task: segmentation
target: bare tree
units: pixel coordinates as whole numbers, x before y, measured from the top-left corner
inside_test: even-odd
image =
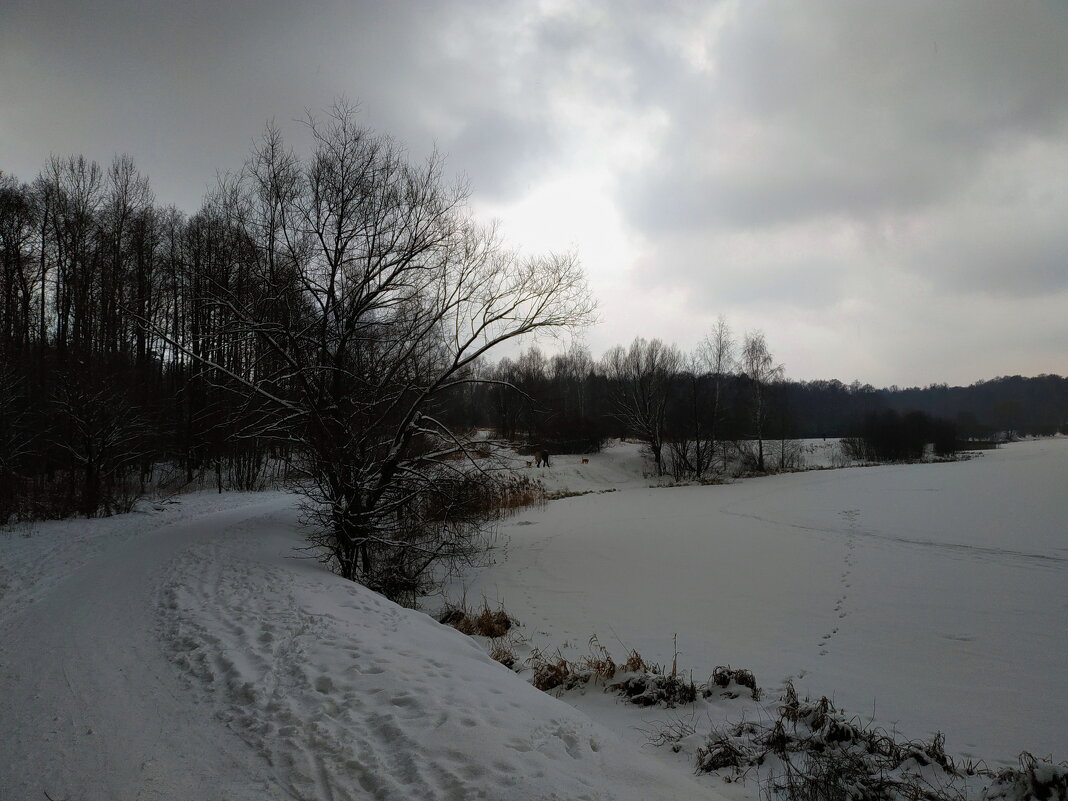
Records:
[[[103,210],[104,236],[108,242],[110,253],[101,262],[99,324],[99,334],[96,338],[102,350],[113,353],[125,347],[129,339],[126,327],[128,319],[120,310],[128,302],[139,316],[150,317],[148,299],[149,289],[147,273],[152,261],[146,258],[146,221],[151,218],[153,198],[147,178],[139,173],[131,157],[124,154],[115,158],[107,172]],[[143,364],[147,348],[144,327],[138,328],[136,349],[139,361]],[[132,246],[137,239],[143,245],[139,249]]]
[[[759,330],[745,334],[741,357],[741,371],[748,380],[750,389],[752,434],[757,440],[758,450],[756,465],[759,471],[765,472],[764,447],[764,433],[770,406],[770,394],[774,385],[783,378],[784,370],[783,365],[775,365],[763,332]]]
[[[31,340],[34,326],[33,304],[34,300],[34,283],[32,259],[32,244],[36,229],[35,211],[29,188],[0,173],[0,305],[0,347],[27,348]]]
[[[118,511],[128,511],[137,495],[128,482],[142,455],[148,427],[141,410],[129,402],[121,383],[106,378],[88,381],[83,377],[68,374],[58,384],[50,408],[57,422],[52,433],[52,444],[76,473],[80,472],[82,477],[81,500],[83,513],[90,517],[101,511],[106,515]]]
[[[308,519],[314,526],[311,541],[342,576],[358,580],[394,598],[408,598],[425,590],[435,568],[469,557],[492,510],[484,472],[472,461],[470,443],[440,415],[447,396],[478,380],[472,369],[486,352],[504,342],[533,332],[582,325],[592,320],[594,305],[574,255],[526,258],[504,247],[495,229],[478,226],[465,214],[466,189],[445,186],[438,155],[413,165],[395,143],[358,125],[352,108],[338,104],[325,122],[309,119],[315,152],[304,162],[285,149],[277,131],[269,129],[241,175],[221,191],[216,204],[229,226],[240,233],[245,257],[238,273],[204,279],[220,349],[207,342],[185,341],[178,345],[208,365],[214,379],[245,397],[250,421],[239,434],[297,442],[306,459]]]
[[[648,340],[637,337],[626,351],[621,345],[610,349],[602,358],[602,367],[608,380],[612,414],[629,430],[646,441],[653,457],[658,477],[664,474],[663,453],[665,418],[671,382],[679,371],[682,359],[680,352],[674,345],[668,346],[658,339]]]
[[[49,220],[53,251],[56,264],[53,292],[53,304],[55,316],[55,342],[61,361],[65,358],[68,348],[87,350],[92,348],[94,341],[94,327],[100,306],[99,290],[100,242],[97,232],[97,217],[103,198],[103,174],[97,162],[87,162],[82,156],[63,159],[53,156],[38,180],[43,185],[42,194],[51,201],[51,209],[43,217]]]
[[[727,378],[735,368],[735,359],[734,354],[735,342],[725,316],[721,314],[717,319],[715,326],[699,346],[699,353],[704,367],[711,375],[712,384],[710,426],[709,437],[714,446],[717,441],[718,427],[725,414],[726,398],[724,393]],[[722,447],[723,469],[727,469],[727,449]]]
[[[700,479],[711,468],[714,452],[714,443],[710,436],[708,423],[707,396],[709,392],[710,380],[699,352],[682,355],[682,368],[678,376],[674,393],[674,413],[669,413],[669,449],[671,470],[676,479],[691,477]]]

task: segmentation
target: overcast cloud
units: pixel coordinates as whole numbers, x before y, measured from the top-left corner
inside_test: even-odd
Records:
[[[359,103],[366,123],[403,141],[416,158],[437,146],[453,171],[469,178],[476,213],[500,217],[510,238],[528,249],[577,248],[601,302],[602,323],[585,335],[595,355],[636,335],[668,339],[690,349],[723,312],[737,330],[761,328],[790,376],[888,384],[964,383],[1005,374],[1068,373],[1068,4],[1062,2],[600,2],[229,2],[6,0],[0,7],[0,169],[30,181],[51,154],[82,153],[103,163],[126,151],[150,178],[158,200],[193,212],[218,171],[237,169],[267,120],[276,120],[298,151],[304,134],[296,119],[343,96]]]

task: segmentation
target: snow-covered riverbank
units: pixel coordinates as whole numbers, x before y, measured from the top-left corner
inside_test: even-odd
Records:
[[[573,707],[540,692],[485,655],[474,641],[415,611],[400,608],[357,585],[339,579],[294,549],[301,545],[292,495],[265,493],[259,495],[193,496],[162,510],[99,521],[48,523],[0,534],[4,590],[0,615],[0,801],[52,798],[107,801],[142,799],[245,801],[253,799],[716,799],[714,789],[644,753]]]
[[[537,647],[581,656],[591,635],[617,652],[636,648],[648,658],[669,663],[677,635],[679,664],[701,681],[721,663],[752,669],[774,697],[789,677],[803,694],[826,695],[853,713],[915,738],[943,731],[952,752],[996,766],[1015,764],[1020,750],[1068,758],[1068,703],[1063,690],[1068,667],[1068,559],[1068,438],[1013,443],[968,461],[806,472],[745,480],[723,486],[654,488],[642,476],[638,445],[617,445],[581,464],[580,457],[558,456],[544,478],[552,489],[578,491],[623,487],[626,491],[569,498],[521,514],[506,525],[506,547],[495,565],[453,587],[453,594],[501,605],[525,624],[523,631]]]
[[[692,774],[692,753],[645,747],[651,731],[687,710],[638,709],[592,687],[557,700],[488,658],[475,641],[338,578],[301,552],[294,497],[277,493],[190,496],[113,519],[43,523],[0,532],[0,799],[80,799],[487,798],[626,799],[757,798],[759,789]],[[716,665],[752,668],[766,693],[761,702],[719,700],[701,705],[699,726],[766,715],[789,677],[803,694],[832,696],[837,706],[913,737],[944,730],[947,752],[997,765],[1013,763],[1019,750],[1068,757],[1063,679],[1068,673],[1068,506],[1063,501],[1068,439],[1015,444],[968,462],[811,472],[705,487],[649,488],[637,446],[619,445],[589,458],[561,456],[545,471],[520,467],[555,491],[593,492],[525,511],[505,523],[495,565],[465,580],[468,602],[501,603],[524,624],[517,632],[530,644],[580,657],[592,635],[619,657],[636,648],[649,660],[671,661],[677,634],[679,668],[701,683]]]

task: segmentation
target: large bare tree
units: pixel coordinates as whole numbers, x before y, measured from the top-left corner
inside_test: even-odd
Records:
[[[244,434],[296,441],[306,460],[309,521],[313,524],[312,542],[343,576],[361,581],[393,597],[409,597],[425,589],[435,567],[470,556],[491,507],[483,474],[469,458],[472,444],[441,415],[448,395],[479,379],[471,368],[493,347],[519,336],[588,323],[595,308],[574,255],[525,257],[505,247],[494,228],[477,225],[467,214],[465,187],[446,184],[438,155],[413,164],[394,142],[359,125],[351,108],[338,104],[325,121],[308,120],[315,152],[304,161],[285,148],[279,132],[269,127],[241,175],[227,182],[214,200],[218,213],[242,237],[238,270],[202,281],[212,309],[214,343],[182,342],[181,347],[209,365],[215,379],[243,394],[250,412]]]

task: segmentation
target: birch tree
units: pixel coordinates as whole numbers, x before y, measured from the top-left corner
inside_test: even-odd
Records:
[[[750,418],[752,426],[752,434],[757,441],[758,449],[756,467],[761,472],[765,472],[764,446],[764,435],[770,408],[770,396],[774,384],[782,379],[784,372],[784,365],[776,365],[767,344],[764,333],[760,330],[745,334],[741,357],[741,371],[748,380],[750,392]]]

